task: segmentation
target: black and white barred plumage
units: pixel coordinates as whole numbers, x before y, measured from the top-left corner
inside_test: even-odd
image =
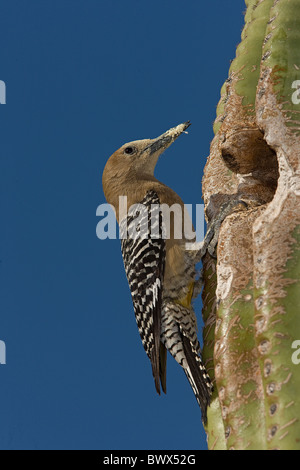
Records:
[[[136,320],[138,328],[144,348],[151,362],[156,389],[160,394],[159,358],[161,323],[162,292],[166,253],[165,246],[165,241],[162,235],[162,218],[161,213],[157,213],[159,202],[158,196],[153,192],[149,192],[139,206],[137,205],[133,214],[129,214],[128,218],[121,222],[120,229],[124,236],[127,231],[127,238],[123,238],[121,242],[121,246],[125,270],[132,296]],[[153,232],[158,228],[157,238],[151,237],[151,228]],[[141,213],[146,208],[146,214]],[[141,215],[140,219],[136,220],[139,215]],[[127,230],[123,225],[127,224]]]
[[[210,402],[212,386],[201,359],[200,347],[198,341],[196,319],[191,305],[188,309],[180,303],[180,297],[185,287],[185,280],[180,280],[179,284],[164,290],[164,280],[166,257],[166,249],[165,230],[162,215],[159,209],[160,200],[156,192],[150,189],[145,197],[121,223],[120,228],[123,237],[121,245],[124,264],[132,297],[137,324],[144,348],[151,362],[156,390],[160,394],[160,384],[166,393],[166,349],[182,367],[191,385],[202,412],[203,421],[206,421],[206,409]],[[194,269],[191,259],[191,266],[188,262],[186,269],[189,277]]]

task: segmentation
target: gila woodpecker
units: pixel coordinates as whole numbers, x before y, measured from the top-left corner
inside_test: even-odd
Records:
[[[136,320],[144,348],[151,362],[155,386],[159,394],[161,389],[166,393],[166,364],[167,350],[182,367],[189,381],[201,409],[203,422],[206,422],[206,411],[209,404],[212,391],[212,384],[203,364],[197,334],[197,324],[192,302],[196,277],[195,263],[199,261],[199,251],[186,249],[186,240],[184,236],[180,239],[175,237],[176,217],[172,216],[169,237],[165,236],[161,210],[156,215],[156,237],[141,237],[133,236],[121,239],[121,247],[125,269],[132,297]],[[159,157],[191,124],[187,122],[171,129],[155,139],[139,140],[125,144],[110,157],[103,172],[103,190],[108,203],[114,206],[120,227],[124,226],[127,231],[135,221],[133,215],[127,214],[123,220],[119,212],[119,196],[127,196],[128,207],[138,204],[148,209],[145,217],[141,218],[139,229],[143,225],[149,228],[151,216],[157,206],[166,204],[170,207],[174,204],[178,204],[185,215],[184,205],[180,197],[172,190],[154,177],[154,170]]]

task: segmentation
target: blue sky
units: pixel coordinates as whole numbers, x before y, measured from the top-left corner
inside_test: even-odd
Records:
[[[169,0],[50,0],[2,0],[0,24],[1,54],[0,80],[5,81],[7,89],[6,105],[1,106],[0,215],[0,339],[6,343],[7,364],[0,367],[0,449],[206,449],[206,444],[197,403],[181,368],[169,357],[168,364],[167,395],[159,397],[155,392],[150,364],[139,339],[118,240],[99,241],[96,236],[96,207],[104,201],[101,183],[102,171],[109,156],[124,143],[132,140],[155,137],[171,127],[187,120],[193,122],[188,135],[184,135],[161,157],[155,176],[177,191],[187,204],[201,203],[201,180],[212,137],[212,126],[221,86],[225,80],[239,40],[243,22],[244,1],[213,0],[209,2]],[[201,302],[196,301],[197,316],[201,317]]]

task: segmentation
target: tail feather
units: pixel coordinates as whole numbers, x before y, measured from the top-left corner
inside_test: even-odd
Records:
[[[161,342],[160,345],[160,379],[163,392],[166,394],[166,371],[167,355],[167,351],[165,347]]]
[[[206,424],[207,420],[207,408],[210,404],[210,401],[213,387],[209,377],[207,373],[200,357],[195,350],[194,350],[190,341],[183,333],[182,335],[182,339],[184,351],[188,365],[188,368],[184,370],[187,377],[195,395],[197,401],[200,407],[204,424]]]
[[[207,408],[210,403],[210,399],[212,391],[212,385],[209,377],[202,362],[200,354],[200,347],[197,336],[193,310],[172,302],[164,304],[162,317],[161,330],[161,341],[169,352],[183,369],[189,381],[202,413],[202,420],[206,423]]]

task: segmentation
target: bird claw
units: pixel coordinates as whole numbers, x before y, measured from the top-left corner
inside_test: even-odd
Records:
[[[217,259],[216,253],[216,249],[218,242],[219,234],[221,226],[226,217],[236,211],[232,209],[237,206],[241,204],[247,209],[248,205],[245,201],[236,199],[225,203],[221,206],[220,210],[215,218],[211,222],[208,227],[207,233],[206,233],[201,250],[201,259],[208,252],[213,259]]]

